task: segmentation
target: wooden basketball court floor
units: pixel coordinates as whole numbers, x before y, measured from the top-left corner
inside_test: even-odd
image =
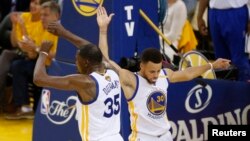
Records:
[[[0,112],[0,141],[32,141],[32,136],[33,120],[28,119],[20,120],[8,120],[4,119],[4,115]]]

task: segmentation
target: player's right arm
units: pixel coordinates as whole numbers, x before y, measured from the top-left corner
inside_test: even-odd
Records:
[[[81,46],[85,45],[90,43],[90,42],[74,34],[68,30],[63,27],[60,23],[61,22],[56,21],[58,22],[53,22],[49,23],[48,27],[48,31],[53,34],[57,36],[62,37],[67,40],[73,44],[78,48]]]
[[[83,80],[87,79],[85,78],[86,76],[81,74],[77,74],[64,76],[52,76],[48,75],[46,71],[46,67],[45,62],[48,56],[49,51],[52,46],[53,46],[52,42],[48,41],[44,41],[41,46],[41,50],[39,54],[39,57],[36,64],[34,72],[34,80],[33,80],[36,85],[43,87],[50,87],[63,90],[77,90],[78,92],[79,88],[77,87],[85,87],[84,82],[81,80]]]
[[[42,43],[41,50],[39,54],[38,60],[37,60],[34,72],[33,82],[38,86],[43,87],[56,88],[54,89],[67,90],[76,91],[80,96],[83,101],[86,102],[93,100],[96,96],[96,93],[95,84],[94,80],[87,75],[79,74],[75,74],[63,76],[52,76],[48,74],[47,75],[46,69],[45,62],[47,58],[49,51],[52,46],[52,43],[46,41]]]
[[[131,98],[133,94],[136,87],[136,79],[134,74],[128,70],[121,68],[117,63],[112,60],[110,60],[108,52],[108,45],[107,36],[108,26],[114,14],[111,14],[108,16],[104,7],[99,7],[97,13],[97,20],[99,28],[99,46],[101,51],[102,51],[104,58],[108,63],[109,67],[116,71],[119,75],[119,76],[124,93],[126,98],[129,99]]]

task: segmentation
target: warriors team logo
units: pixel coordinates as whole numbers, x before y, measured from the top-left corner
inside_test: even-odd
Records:
[[[163,113],[165,111],[166,107],[166,97],[164,93],[160,91],[156,91],[152,93],[151,93],[148,98],[147,101],[147,107],[150,112],[154,115],[159,115]]]
[[[72,2],[75,8],[81,15],[86,16],[91,16],[95,14],[96,14],[98,6],[101,5],[102,5],[103,1],[104,0],[72,0]]]

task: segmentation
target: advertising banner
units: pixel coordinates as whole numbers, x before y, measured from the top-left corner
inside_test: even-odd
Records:
[[[250,84],[243,82],[238,82],[222,80],[212,80],[196,79],[190,82],[186,82],[175,84],[171,84],[169,87],[167,110],[169,120],[171,121],[173,138],[178,141],[181,140],[208,140],[208,125],[212,124],[215,125],[250,125]]]

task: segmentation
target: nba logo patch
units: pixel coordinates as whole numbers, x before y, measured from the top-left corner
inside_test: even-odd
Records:
[[[49,90],[45,89],[43,89],[41,97],[41,113],[44,114],[48,114],[49,110],[50,102],[50,94],[51,94]]]

